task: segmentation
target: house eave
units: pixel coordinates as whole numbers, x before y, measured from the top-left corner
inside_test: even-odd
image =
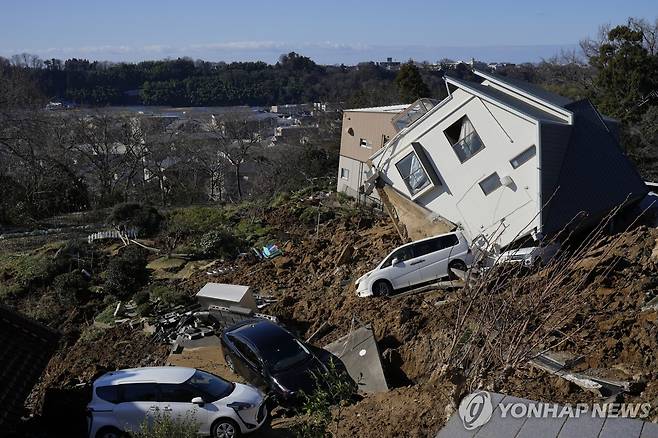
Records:
[[[547,100],[527,92],[506,82],[501,81],[495,77],[485,72],[475,69],[472,71],[477,75],[487,80],[496,84],[501,87],[512,91],[546,107],[550,108],[568,118],[569,124],[573,124],[573,113],[570,111]]]

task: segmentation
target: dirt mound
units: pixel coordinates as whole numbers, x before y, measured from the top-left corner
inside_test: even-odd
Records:
[[[42,378],[30,396],[30,400],[36,413],[43,408],[44,397],[48,391],[55,389],[66,389],[90,382],[96,377],[108,371],[125,368],[162,365],[168,354],[168,347],[157,344],[141,331],[119,326],[99,332],[98,337],[88,338],[82,337],[71,347],[57,353],[51,360]]]
[[[360,228],[354,223],[340,223],[336,221],[321,227],[317,234],[294,237],[286,244],[286,264],[276,264],[268,261],[241,265],[239,269],[221,276],[218,281],[251,285],[260,292],[280,299],[266,310],[298,330],[302,336],[308,336],[327,323],[313,343],[324,345],[347,333],[354,323],[371,323],[380,346],[388,381],[395,389],[387,394],[368,397],[346,410],[344,424],[339,431],[341,436],[353,436],[371,431],[374,424],[382,428],[384,436],[433,435],[442,423],[451,385],[438,377],[457,309],[451,302],[437,307],[436,302],[453,297],[459,292],[434,292],[392,299],[376,298],[362,299],[355,296],[353,281],[371,268],[400,242],[388,221],[378,221],[367,227]],[[571,260],[566,275],[573,281],[587,277],[579,306],[564,326],[565,330],[587,320],[581,330],[560,348],[583,357],[581,368],[588,369],[622,370],[627,379],[649,382],[642,393],[626,395],[627,399],[649,401],[657,405],[658,333],[655,311],[642,312],[643,305],[658,292],[658,257],[655,250],[658,230],[642,227],[625,233],[600,239],[580,260]],[[482,386],[516,396],[556,402],[593,402],[599,400],[597,396],[563,380],[525,364],[501,381],[481,381]],[[345,260],[346,246],[353,247],[353,255]]]

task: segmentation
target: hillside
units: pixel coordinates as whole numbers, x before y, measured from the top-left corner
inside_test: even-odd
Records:
[[[278,300],[265,309],[304,338],[322,328],[312,342],[320,347],[348,333],[354,321],[372,324],[391,391],[361,399],[343,409],[337,436],[365,436],[376,426],[382,436],[433,436],[445,420],[451,403],[471,387],[487,388],[517,396],[555,402],[596,402],[601,396],[528,364],[528,356],[519,355],[507,369],[498,360],[479,356],[512,351],[504,329],[515,327],[502,320],[495,321],[497,343],[493,349],[482,345],[481,339],[492,341],[491,334],[483,331],[480,339],[469,335],[492,324],[485,310],[507,313],[511,321],[522,317],[509,310],[515,308],[530,322],[519,332],[528,339],[541,341],[535,350],[549,349],[581,357],[573,370],[633,383],[630,390],[616,396],[624,400],[649,402],[654,406],[651,417],[658,419],[658,333],[656,307],[641,310],[658,294],[658,229],[636,225],[624,232],[592,235],[581,248],[536,272],[500,271],[485,275],[467,289],[438,290],[392,298],[356,298],[353,281],[372,267],[400,242],[391,224],[381,213],[360,209],[335,194],[308,191],[290,196],[281,196],[267,204],[246,204],[236,207],[195,207],[171,212],[157,234],[143,242],[149,246],[187,255],[164,260],[154,252],[139,253],[150,263],[149,276],[126,292],[137,301],[142,291],[168,297],[173,302],[187,302],[208,281],[243,284]],[[28,432],[38,435],[60,402],[84,404],[84,391],[76,388],[105,370],[123,367],[163,364],[168,351],[137,328],[92,325],[93,320],[111,322],[107,311],[116,305],[106,283],[114,259],[127,257],[127,249],[111,241],[80,245],[74,252],[72,243],[52,242],[20,253],[18,242],[11,242],[12,254],[4,254],[0,260],[3,301],[63,331],[66,339],[32,395],[29,406],[37,416],[25,425]],[[92,278],[78,288],[78,297],[71,301],[62,299],[61,277],[85,265]],[[229,261],[235,249],[243,250],[274,241],[284,250],[284,255],[265,262],[245,256]],[[481,355],[460,356],[453,351],[456,329],[462,343]],[[537,323],[552,308],[552,324]],[[536,294],[545,292],[543,305],[536,305]],[[153,310],[146,305],[139,310],[144,316]],[[475,305],[476,312],[463,312],[468,304]]]

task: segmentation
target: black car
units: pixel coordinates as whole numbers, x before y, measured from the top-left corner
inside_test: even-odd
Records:
[[[320,359],[312,353],[310,349],[287,330],[269,320],[247,320],[225,330],[221,339],[222,347],[227,365],[237,374],[241,376],[248,382],[273,395],[276,401],[283,406],[292,407],[298,402],[300,390],[309,395],[317,385],[317,377],[328,370]]]

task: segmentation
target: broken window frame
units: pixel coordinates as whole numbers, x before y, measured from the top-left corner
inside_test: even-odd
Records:
[[[516,169],[532,159],[532,158],[536,156],[536,145],[532,145],[517,155],[509,161],[512,168]]]
[[[501,187],[502,187],[502,183],[499,176],[497,172],[494,172],[477,183],[484,194],[486,196],[494,192]]]
[[[462,164],[469,160],[480,152],[485,149],[485,146],[474,126],[466,114],[461,117],[447,128],[443,130],[444,135],[451,145],[453,150]],[[472,129],[470,132],[462,136],[461,132],[466,120]],[[449,133],[450,130],[454,130],[459,125],[460,133],[457,137]]]

